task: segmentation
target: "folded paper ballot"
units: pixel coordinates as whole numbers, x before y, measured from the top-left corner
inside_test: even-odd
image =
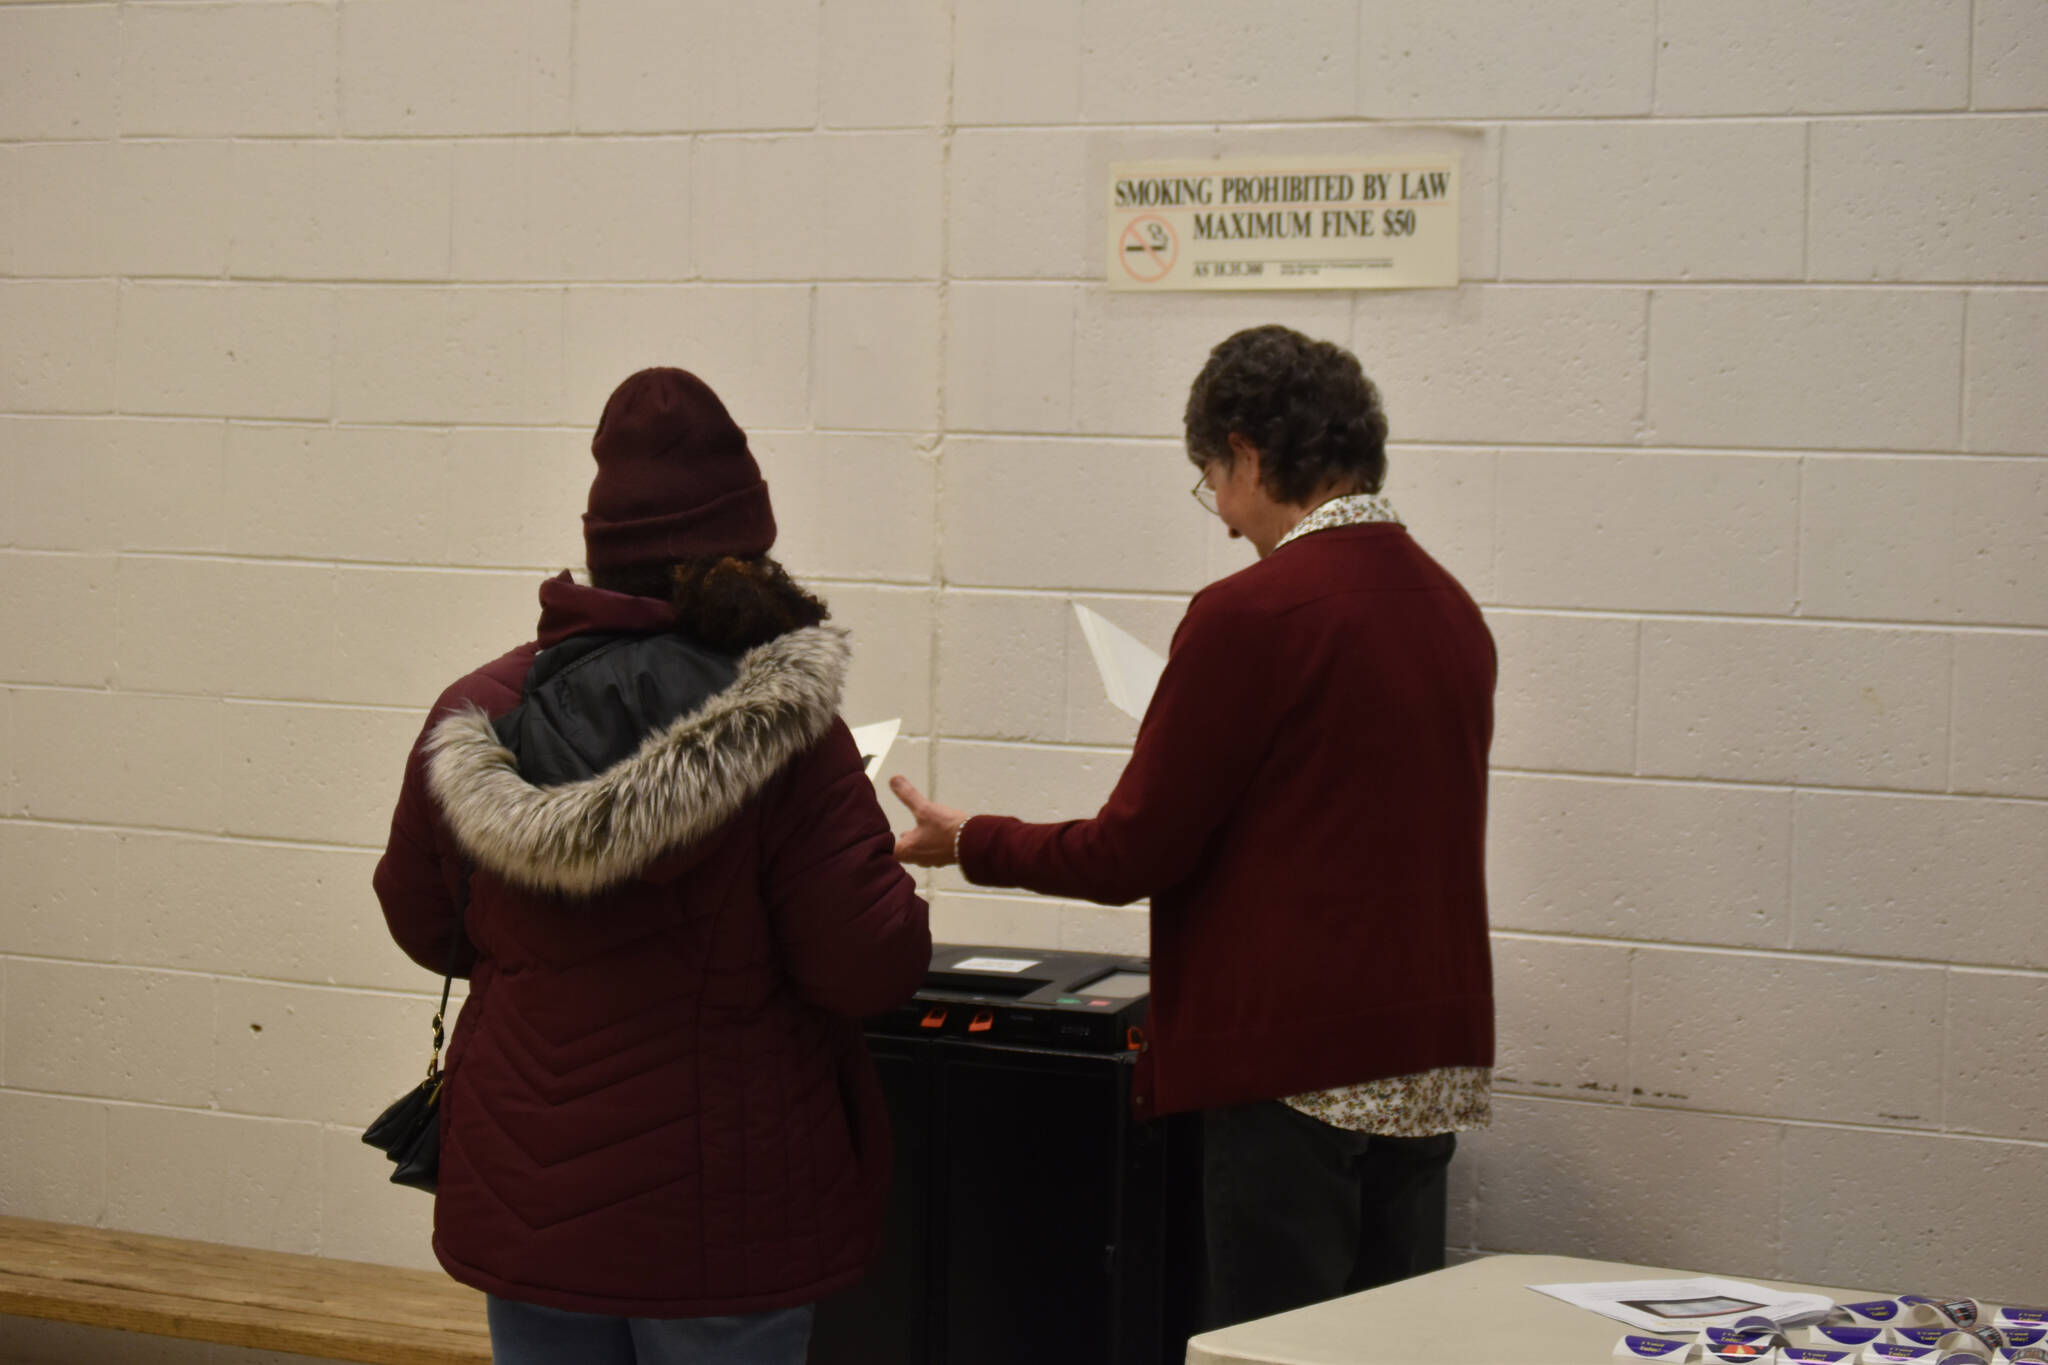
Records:
[[[851,728],[851,733],[861,757],[866,775],[872,780],[878,776],[883,762],[900,732],[901,718]]]
[[[1088,644],[1110,703],[1134,719],[1141,720],[1165,665],[1164,658],[1097,613],[1075,602],[1073,608]]]
[[[1709,1326],[1733,1327],[1743,1318],[1754,1315],[1766,1319],[1779,1328],[1804,1325],[1821,1319],[1833,1305],[1825,1296],[1768,1289],[1749,1283],[1713,1277],[1695,1277],[1684,1279],[1532,1285],[1528,1288],[1594,1312],[1645,1332],[1668,1335],[1696,1333]]]

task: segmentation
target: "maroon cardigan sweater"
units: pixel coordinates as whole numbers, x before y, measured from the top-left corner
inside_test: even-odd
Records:
[[[1049,825],[976,815],[961,834],[961,868],[971,881],[1116,904],[1151,896],[1152,989],[1147,1051],[1139,1062],[1136,1106],[1156,1115],[1263,1100],[1451,1065],[1493,1064],[1493,1009],[1483,873],[1484,825],[1496,662],[1491,637],[1471,597],[1397,525],[1383,522],[1312,532],[1196,595],[1177,631],[1165,669],[1117,787],[1096,817]]]
[[[878,1248],[891,1151],[882,1097],[857,1018],[897,1005],[918,987],[930,959],[925,907],[893,853],[893,840],[848,730],[834,715],[846,648],[826,630],[797,631],[744,656],[737,681],[644,743],[639,755],[585,782],[536,789],[465,707],[500,715],[516,705],[537,649],[588,631],[655,632],[675,625],[667,604],[580,587],[564,576],[543,584],[540,637],[459,680],[441,696],[410,758],[375,887],[393,938],[417,963],[439,974],[455,935],[457,971],[472,982],[449,1048],[433,1246],[454,1279],[504,1297],[570,1310],[632,1316],[714,1316],[807,1303],[858,1280]],[[571,819],[543,808],[553,795],[599,784],[602,798]],[[474,864],[467,916],[457,917],[459,866]],[[676,843],[671,820],[695,817],[709,829]]]

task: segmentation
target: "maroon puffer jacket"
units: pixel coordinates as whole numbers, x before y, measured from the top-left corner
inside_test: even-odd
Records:
[[[661,631],[675,624],[667,604],[580,587],[563,576],[543,585],[541,637],[460,680],[442,695],[412,753],[375,885],[394,939],[422,967],[443,971],[451,944],[472,985],[449,1049],[434,1246],[454,1278],[500,1296],[571,1310],[635,1316],[718,1316],[806,1303],[858,1280],[877,1247],[890,1151],[879,1089],[855,1020],[898,1004],[918,986],[930,958],[925,906],[892,854],[891,835],[848,731],[835,715],[847,655],[843,637],[822,627],[794,632],[743,655],[734,683],[645,740],[634,755],[581,782],[529,786],[485,719],[513,709],[539,649],[587,632]],[[455,898],[464,857],[474,866],[467,916],[459,929]]]

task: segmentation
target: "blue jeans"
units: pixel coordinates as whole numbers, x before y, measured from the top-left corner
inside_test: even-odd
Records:
[[[804,1365],[814,1309],[810,1305],[738,1316],[695,1318],[633,1318],[571,1312],[488,1295],[487,1311],[495,1365]]]

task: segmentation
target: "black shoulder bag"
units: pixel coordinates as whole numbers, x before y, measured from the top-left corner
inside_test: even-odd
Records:
[[[451,935],[449,954],[439,1005],[432,1022],[433,1047],[425,1079],[388,1107],[364,1131],[362,1141],[385,1152],[395,1167],[389,1179],[394,1183],[434,1192],[438,1178],[440,1101],[445,1076],[438,1063],[445,1039],[444,1020],[458,948],[465,926],[469,887],[468,870],[464,868],[460,882],[455,931]]]

